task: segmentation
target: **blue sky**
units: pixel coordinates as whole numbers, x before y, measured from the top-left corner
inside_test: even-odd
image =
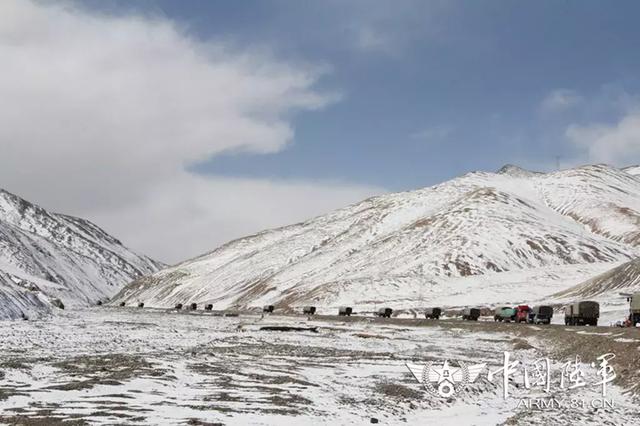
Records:
[[[640,25],[640,3],[633,1],[377,1],[123,0],[1,0],[0,5],[0,149],[0,186],[50,209],[93,220],[133,248],[170,263],[198,255],[237,237],[307,219],[375,195],[429,186],[474,170],[495,171],[507,162],[544,171],[602,161],[618,166],[640,163]]]
[[[573,123],[612,122],[620,116],[620,97],[632,97],[639,89],[640,54],[638,49],[640,5],[636,2],[566,1],[511,2],[503,1],[478,2],[378,1],[343,2],[251,1],[164,1],[138,2],[137,11],[164,16],[184,24],[191,35],[203,39],[223,39],[237,45],[265,48],[285,60],[327,67],[318,86],[341,93],[341,100],[322,110],[300,113],[294,117],[295,139],[286,149],[269,155],[231,151],[191,167],[198,172],[237,176],[339,180],[378,185],[395,191],[433,184],[471,170],[493,170],[508,162],[545,169],[554,169],[557,155],[563,164],[590,160],[563,136],[567,126]],[[540,111],[545,98],[558,89],[573,94],[582,104],[556,111]],[[111,2],[106,5],[101,0],[99,7],[113,10],[130,7],[129,2]]]

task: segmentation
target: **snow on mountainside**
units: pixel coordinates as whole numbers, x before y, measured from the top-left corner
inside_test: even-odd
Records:
[[[616,298],[620,292],[629,293],[640,292],[640,259],[634,259],[594,277],[580,284],[553,295],[559,297],[590,298],[608,293],[613,294]]]
[[[52,300],[58,298],[67,306],[94,304],[100,299],[112,296],[120,290],[123,285],[138,277],[158,270],[162,265],[146,257],[137,255],[126,248],[119,241],[88,221],[70,216],[51,213],[8,192],[0,189],[0,318],[17,318],[24,314],[28,316],[48,311],[51,307]]]
[[[599,165],[569,170],[562,173],[562,179],[556,179],[554,174],[542,178],[538,188],[543,196],[545,203],[555,210],[574,219],[588,227],[590,231],[604,236],[636,246],[640,246],[640,199],[637,195],[640,184],[640,177],[621,172],[617,169]]]
[[[570,286],[637,256],[640,206],[640,179],[615,168],[597,165],[546,174],[532,173],[509,165],[498,173],[472,173],[430,188],[376,197],[302,223],[263,232],[231,242],[210,253],[133,282],[116,295],[116,301],[143,301],[150,306],[168,307],[179,302],[212,303],[216,309],[250,307],[270,303],[291,307],[314,303],[321,310],[345,304],[360,310],[373,308],[381,302],[399,309],[428,304],[462,305],[461,299],[476,303],[515,301],[531,295],[541,296],[541,287],[548,294]],[[511,288],[515,291],[505,295],[498,288]]]
[[[632,166],[626,167],[621,170],[623,170],[627,173],[631,174],[635,176],[636,176],[640,175],[640,165],[636,165]]]

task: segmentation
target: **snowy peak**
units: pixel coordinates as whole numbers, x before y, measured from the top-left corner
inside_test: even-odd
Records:
[[[156,271],[162,265],[144,256],[137,255],[123,246],[120,242],[89,221],[71,216],[51,213],[40,207],[4,190],[0,190],[0,298],[5,299],[0,308],[0,318],[13,317],[45,311],[50,307],[52,300],[59,299],[67,306],[90,304],[113,295],[126,283],[142,275]]]
[[[141,300],[151,306],[171,306],[175,303],[211,303],[218,308],[258,306],[265,303],[293,306],[307,304],[372,306],[383,301],[407,304],[415,303],[418,296],[437,292],[455,294],[460,280],[552,268],[586,269],[583,265],[620,263],[635,258],[638,253],[635,237],[640,227],[633,219],[640,208],[640,181],[623,171],[605,166],[588,166],[549,174],[524,173],[512,168],[504,173],[472,173],[429,188],[375,197],[303,223],[264,232],[231,242],[208,254],[132,283],[117,296],[118,300]]]
[[[510,164],[506,164],[501,168],[497,172],[497,174],[502,174],[511,176],[516,177],[534,177],[543,173],[532,171],[527,170],[515,165]]]

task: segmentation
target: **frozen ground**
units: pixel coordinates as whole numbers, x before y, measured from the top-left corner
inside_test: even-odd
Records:
[[[79,311],[67,311],[43,321],[0,322],[0,423],[17,424],[112,424],[366,424],[374,417],[382,424],[420,423],[479,425],[512,424],[632,424],[640,413],[634,398],[640,339],[640,329],[540,327],[479,322],[409,320],[320,317],[309,321],[306,317],[261,316],[220,317],[200,313],[182,313],[145,309],[96,308]],[[619,356],[628,377],[610,389],[609,396],[616,403],[614,408],[596,410],[586,407],[538,410],[517,407],[519,397],[535,397],[523,388],[517,375],[509,390],[514,398],[503,400],[501,384],[488,383],[485,372],[466,391],[449,400],[432,397],[410,375],[404,363],[423,364],[430,361],[441,363],[446,359],[471,363],[488,363],[493,371],[501,366],[503,351],[510,351],[517,360],[533,360],[551,353],[555,366],[584,347],[625,352]],[[551,391],[554,398],[599,398],[599,388],[586,387],[570,394]],[[284,332],[259,330],[265,325],[318,326],[318,332]],[[581,353],[585,362],[595,353]],[[588,375],[596,371],[585,365]]]

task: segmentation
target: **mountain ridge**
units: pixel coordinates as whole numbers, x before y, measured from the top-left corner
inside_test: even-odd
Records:
[[[422,302],[429,302],[428,294],[439,293],[438,286],[457,292],[452,283],[468,277],[492,277],[500,281],[505,274],[544,268],[561,268],[574,285],[586,278],[584,265],[597,264],[598,272],[634,258],[638,253],[636,216],[640,210],[640,179],[618,169],[603,165],[594,165],[545,174],[539,173],[503,173],[474,172],[428,188],[374,197],[300,223],[262,232],[232,241],[210,252],[131,283],[114,298],[118,301],[142,300],[150,306],[169,307],[176,303],[211,303],[217,308],[247,308],[270,302],[286,307],[318,303],[333,307],[343,304],[371,307],[386,300],[396,300],[408,305],[417,303],[415,295],[423,293]],[[602,203],[608,207],[607,218],[601,218]]]

